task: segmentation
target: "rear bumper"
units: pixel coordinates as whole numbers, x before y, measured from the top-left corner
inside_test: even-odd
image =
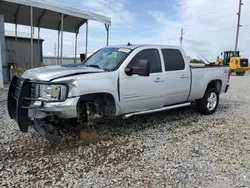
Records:
[[[228,89],[229,89],[230,85],[228,84],[225,89],[225,93],[227,93]]]

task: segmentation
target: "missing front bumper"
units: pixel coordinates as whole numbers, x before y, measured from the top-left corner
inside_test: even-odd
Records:
[[[51,116],[56,116],[60,118],[65,119],[76,118],[77,116],[77,105],[79,98],[80,97],[73,97],[75,98],[70,98],[63,102],[49,103],[44,103],[42,107],[41,108],[37,108],[29,109],[29,111],[28,115],[30,118],[39,119],[46,118],[44,117]]]
[[[29,127],[34,123],[32,119],[42,119],[48,116],[57,116],[64,119],[77,117],[77,112],[76,108],[77,104],[79,98],[76,97],[60,101],[43,101],[45,100],[35,98],[32,90],[33,88],[33,84],[44,84],[44,82],[35,82],[28,79],[23,78],[16,76],[14,76],[10,85],[8,96],[8,110],[9,116],[17,122],[21,132],[28,132]],[[51,82],[47,84],[52,84]]]

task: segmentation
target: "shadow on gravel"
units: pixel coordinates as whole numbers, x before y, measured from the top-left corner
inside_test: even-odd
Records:
[[[135,132],[139,132],[149,128],[158,128],[167,124],[171,124],[173,122],[178,121],[182,122],[183,120],[187,126],[191,122],[198,121],[198,119],[202,116],[196,112],[194,107],[192,106],[193,107],[188,107],[174,110],[161,112],[149,114],[144,115],[134,116],[128,119],[124,120],[118,117],[104,122],[99,122],[95,124],[95,130],[105,135],[105,134],[111,136],[120,136],[133,134]]]
[[[185,126],[192,126],[192,124],[199,121],[203,116],[196,112],[196,107],[193,105],[189,107],[167,111],[144,115],[136,116],[123,120],[119,117],[104,121],[96,122],[93,127],[95,138],[89,142],[85,140],[69,141],[64,141],[60,143],[51,143],[47,141],[36,135],[28,136],[27,139],[23,137],[20,137],[20,142],[23,146],[14,148],[8,155],[4,156],[5,159],[16,158],[28,159],[31,156],[38,158],[42,156],[54,155],[63,152],[70,152],[83,146],[87,146],[92,144],[96,144],[96,149],[105,153],[110,147],[114,147],[122,143],[116,143],[116,137],[125,137],[129,136],[133,134],[139,133],[146,129],[158,129],[165,128],[171,132],[175,132],[175,129]],[[221,111],[227,111],[230,105],[226,104],[221,104],[218,109],[218,114]],[[110,141],[113,143],[107,147],[102,144],[97,144],[95,143],[101,143],[104,141]],[[196,134],[201,130],[195,130],[192,134]],[[18,140],[16,140],[10,144],[14,146]],[[95,136],[97,132],[99,136]],[[125,142],[122,144],[127,144]]]

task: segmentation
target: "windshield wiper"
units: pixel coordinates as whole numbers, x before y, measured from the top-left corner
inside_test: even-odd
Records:
[[[92,67],[96,68],[101,69],[99,65],[95,65],[94,64],[90,65],[85,65],[88,67]]]
[[[92,67],[104,70],[105,71],[109,71],[109,69],[103,68],[102,69],[99,65],[91,64],[89,65],[85,65],[88,67]]]

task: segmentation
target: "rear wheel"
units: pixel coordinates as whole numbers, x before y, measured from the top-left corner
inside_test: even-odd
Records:
[[[245,74],[245,72],[236,72],[237,76],[244,76]]]
[[[198,110],[201,114],[208,115],[213,114],[216,110],[218,106],[219,102],[219,94],[216,88],[210,88],[209,90],[208,88],[203,98],[199,100],[196,101]]]

